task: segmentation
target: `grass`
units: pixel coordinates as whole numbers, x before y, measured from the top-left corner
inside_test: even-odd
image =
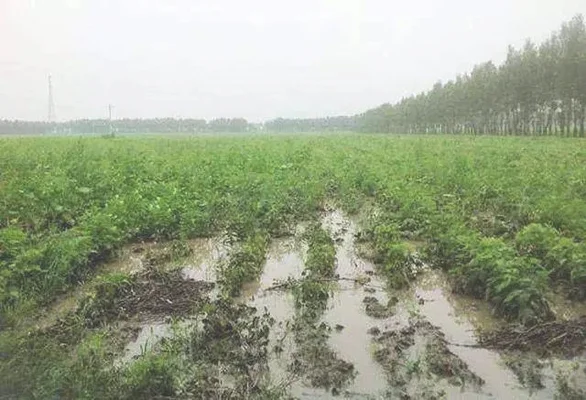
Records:
[[[73,394],[88,393],[113,378],[128,396],[143,393],[151,375],[167,367],[156,357],[121,374],[107,374],[100,369],[108,359],[98,340],[102,328],[81,335],[81,342],[68,350],[81,352],[74,364],[60,346],[46,337],[28,341],[18,327],[24,316],[32,318],[56,298],[95,274],[96,268],[125,244],[145,240],[171,241],[178,258],[184,254],[183,240],[225,234],[235,245],[219,279],[227,297],[237,295],[243,282],[260,276],[269,239],[289,234],[300,221],[314,221],[326,202],[334,203],[350,214],[373,208],[363,239],[371,243],[380,271],[395,288],[410,283],[410,251],[404,240],[423,242],[422,252],[427,262],[450,273],[454,289],[487,300],[498,314],[528,324],[551,318],[548,293],[561,287],[570,298],[583,299],[586,295],[586,142],[580,139],[550,138],[397,136],[341,134],[333,135],[195,137],[71,138],[0,138],[0,351],[9,354],[0,360],[0,372],[23,375],[17,390],[29,397],[50,397],[61,392],[68,379],[78,385]],[[298,294],[298,300],[327,298],[327,288],[316,277],[330,277],[333,272],[333,242],[316,226],[309,233],[308,278]],[[103,286],[114,292],[128,283],[125,276],[112,276]],[[48,362],[34,369],[23,360],[42,355]],[[85,379],[65,374],[79,368]],[[93,381],[86,373],[90,370],[96,372]],[[44,371],[52,359],[55,367]],[[160,386],[168,389],[170,380]]]

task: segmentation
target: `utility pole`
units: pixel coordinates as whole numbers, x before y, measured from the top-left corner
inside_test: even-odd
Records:
[[[113,105],[111,104],[108,105],[109,117],[109,123],[110,135],[113,136],[114,136],[113,124],[112,123],[112,113]]]
[[[48,122],[53,122],[56,120],[55,109],[55,105],[54,103],[53,92],[52,77],[49,73],[48,78]]]

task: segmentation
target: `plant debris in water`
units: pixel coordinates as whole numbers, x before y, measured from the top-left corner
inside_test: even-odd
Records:
[[[302,316],[298,316],[294,322],[292,330],[295,336],[295,341],[297,348],[293,355],[294,360],[290,368],[293,373],[303,377],[305,382],[310,386],[332,391],[332,393],[337,393],[355,377],[355,372],[352,364],[337,357],[336,353],[329,347],[328,342],[331,330],[325,323],[318,323],[310,319],[306,319]]]
[[[33,334],[54,338],[63,344],[75,344],[85,336],[84,329],[95,329],[122,320],[127,320],[135,318],[139,320],[144,319],[148,320],[186,316],[195,312],[207,301],[207,297],[214,284],[202,281],[183,280],[180,270],[168,271],[162,271],[151,265],[137,275],[111,274],[101,278],[95,286],[95,292],[81,299],[77,308],[51,325]]]
[[[544,363],[535,357],[527,357],[521,354],[514,355],[510,355],[505,358],[505,363],[515,374],[519,380],[520,383],[531,390],[538,390],[544,388],[542,371],[544,367]]]
[[[267,378],[267,363],[269,351],[269,332],[275,321],[268,313],[258,313],[255,308],[236,303],[230,299],[219,299],[204,306],[204,315],[201,319],[201,327],[195,327],[169,340],[166,345],[166,351],[171,353],[178,352],[184,355],[188,368],[180,368],[179,373],[182,384],[180,389],[183,396],[194,396],[198,398],[219,398],[246,399],[266,393],[269,384]],[[195,370],[197,374],[191,374]]]
[[[396,304],[396,298],[392,298],[387,305],[381,304],[377,298],[373,296],[368,296],[363,299],[363,303],[365,304],[365,311],[367,315],[373,318],[379,319],[383,319],[388,318],[394,314],[392,307]]]
[[[446,379],[449,384],[456,386],[463,386],[470,385],[475,391],[485,383],[482,379],[472,372],[465,363],[448,349],[448,344],[442,332],[427,321],[419,318],[410,320],[409,325],[399,330],[376,331],[372,332],[375,345],[374,357],[382,365],[386,372],[394,394],[402,398],[434,398],[442,395],[442,390],[418,391],[426,387],[425,382],[439,378]],[[414,386],[413,381],[418,394],[413,394]]]
[[[336,260],[334,242],[323,228],[316,224],[309,227],[305,235],[309,245],[304,276],[293,289],[297,312],[293,320],[292,327],[296,349],[293,354],[293,361],[288,368],[295,374],[301,376],[307,385],[317,388],[322,388],[337,394],[354,379],[356,373],[353,364],[339,358],[329,345],[328,341],[331,334],[331,328],[326,324],[320,321],[328,301],[330,288],[330,280],[334,277]]]
[[[219,272],[221,277],[220,282],[223,292],[227,295],[234,297],[240,294],[244,283],[253,281],[261,275],[268,245],[268,237],[265,233],[257,232],[248,236],[239,243],[241,244],[230,253],[228,262],[220,265]]]
[[[555,321],[539,324],[529,327],[514,325],[492,332],[484,334],[481,338],[481,343],[484,347],[505,350],[533,351],[542,356],[551,355],[556,355],[573,356],[582,353],[586,348],[586,317],[582,317],[577,319],[566,321]]]
[[[126,319],[137,315],[144,314],[152,317],[159,316],[177,316],[186,315],[194,311],[196,307],[201,305],[202,299],[215,285],[209,282],[184,280],[180,271],[161,271],[151,266],[142,273],[133,277],[117,276],[111,276],[97,286],[95,295],[87,297],[81,304],[78,311],[85,318],[87,326],[93,326],[117,319]]]

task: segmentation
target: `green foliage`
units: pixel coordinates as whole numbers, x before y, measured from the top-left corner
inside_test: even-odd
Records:
[[[454,279],[456,287],[460,291],[479,297],[483,297],[490,301],[501,314],[529,323],[551,318],[552,314],[544,294],[547,286],[547,271],[538,265],[534,259],[517,256],[515,249],[505,243],[502,239],[486,238],[475,240],[470,237],[462,249],[470,259],[469,263],[458,265],[450,271]]]
[[[569,293],[571,297],[582,299],[586,298],[586,244],[582,243],[578,243],[566,238],[560,238],[558,241],[546,255],[545,260],[546,265],[550,268],[553,277],[568,282],[570,288]]]
[[[159,398],[170,397],[175,394],[175,382],[174,378],[175,366],[173,360],[168,357],[164,354],[148,354],[147,356],[138,360],[134,363],[125,371],[124,378],[124,385],[126,389],[125,397],[129,399],[146,398]]]
[[[372,220],[361,239],[371,243],[373,250],[373,261],[379,266],[379,270],[387,279],[388,283],[391,288],[398,289],[408,285],[415,278],[420,263],[411,247],[402,240],[403,236],[402,231],[405,229],[410,232],[416,229],[417,222],[413,219],[404,219],[400,224],[393,222],[388,222],[389,215],[384,214]],[[396,217],[396,212],[390,214]]]
[[[326,308],[330,290],[328,283],[309,278],[305,278],[297,285],[293,287],[293,293],[297,307],[301,308],[305,307],[317,313],[324,311]]]
[[[287,235],[298,221],[313,219],[326,199],[335,200],[347,210],[361,211],[367,205],[380,211],[367,235],[379,263],[392,271],[406,257],[398,245],[407,239],[428,240],[430,261],[446,270],[469,263],[474,256],[467,248],[482,237],[500,237],[507,243],[518,235],[518,254],[538,259],[550,273],[551,282],[563,278],[578,292],[583,280],[583,252],[580,242],[586,239],[586,203],[583,199],[586,179],[586,153],[579,141],[548,139],[530,141],[512,138],[417,137],[384,137],[372,135],[292,136],[203,137],[182,139],[120,137],[106,141],[94,138],[3,139],[0,148],[0,309],[10,310],[33,301],[45,304],[92,273],[96,265],[125,243],[147,239],[174,241],[178,258],[186,253],[179,243],[189,238],[226,233],[237,242],[248,243],[240,255],[234,253],[232,265],[242,266],[226,269],[226,286],[235,291],[245,281],[257,277],[268,237]],[[331,276],[333,253],[325,244],[309,258],[308,263],[323,276]],[[550,239],[537,243],[538,228],[537,223],[550,233],[555,229],[560,239],[544,254]]]
[[[534,257],[539,260],[542,264],[549,272],[551,278],[555,281],[563,280],[569,288],[569,293],[571,297],[583,298],[586,296],[586,245],[561,236],[555,229],[538,224],[530,224],[518,233],[516,237],[516,244],[520,253]]]
[[[418,134],[461,134],[534,135],[585,136],[586,104],[586,85],[582,79],[586,69],[586,27],[583,16],[579,14],[565,24],[538,47],[528,39],[521,50],[509,46],[505,62],[498,67],[491,61],[476,65],[471,72],[460,75],[446,83],[438,82],[429,91],[405,98],[394,104],[386,104],[361,114],[357,124],[364,132],[384,132]]]
[[[231,296],[235,296],[239,294],[243,284],[254,280],[260,277],[265,259],[268,242],[268,236],[263,233],[254,233],[239,244],[234,252],[230,255],[229,260],[225,265],[220,266],[220,272],[222,279],[222,286],[224,291]]]
[[[316,223],[308,228],[305,237],[309,244],[305,266],[311,278],[320,279],[330,278],[334,276],[336,257],[334,243],[329,234]]]
[[[101,277],[95,287],[95,292],[88,295],[81,300],[79,306],[78,314],[85,322],[86,326],[98,326],[110,317],[117,315],[118,310],[116,306],[116,302],[117,298],[121,297],[123,293],[131,289],[134,283],[133,278],[124,273],[113,273],[105,276]]]
[[[416,276],[416,267],[412,251],[406,244],[401,243],[387,245],[385,255],[385,260],[380,269],[387,278],[390,286],[393,288],[400,288],[409,284]]]
[[[334,277],[336,265],[336,251],[334,246],[334,242],[328,233],[317,223],[312,223],[307,229],[304,235],[304,238],[308,244],[307,256],[305,262],[305,268],[304,275],[300,282],[293,287],[293,293],[297,308],[302,310],[308,316],[316,317],[322,313],[326,308],[328,299],[330,294],[330,280]]]
[[[515,241],[520,253],[526,255],[538,258],[544,258],[549,251],[554,247],[557,242],[560,234],[553,228],[534,223],[527,226],[517,233]]]

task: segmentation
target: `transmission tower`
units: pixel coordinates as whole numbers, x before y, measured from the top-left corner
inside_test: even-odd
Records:
[[[50,74],[48,77],[48,122],[54,122],[56,118],[55,111],[55,106],[54,102],[53,93],[52,76]]]

